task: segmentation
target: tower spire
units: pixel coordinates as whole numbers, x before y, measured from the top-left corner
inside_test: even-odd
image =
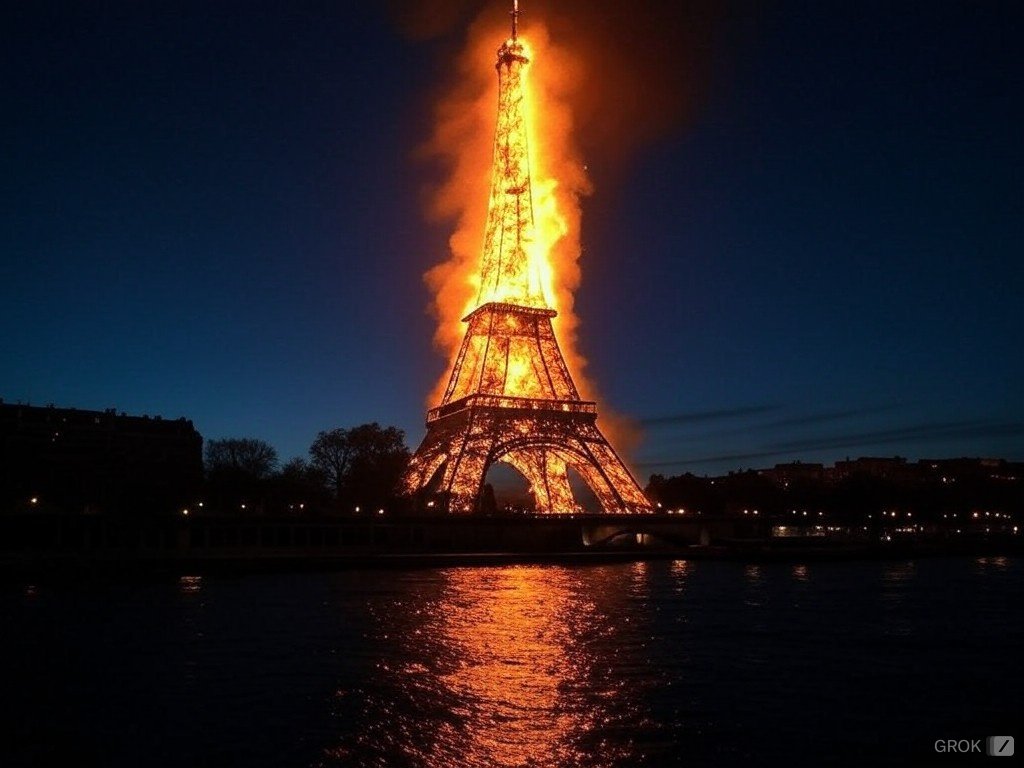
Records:
[[[518,39],[518,1],[514,0],[512,13],[512,37],[504,41],[497,52],[496,70],[498,77],[498,111],[495,129],[490,194],[480,272],[480,282],[477,305],[481,306],[489,302],[501,302],[546,309],[547,303],[542,284],[542,255],[536,250],[524,79],[529,62],[526,45]]]

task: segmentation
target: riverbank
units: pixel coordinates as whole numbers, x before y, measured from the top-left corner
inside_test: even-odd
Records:
[[[52,573],[92,573],[157,572],[184,573],[267,571],[305,571],[375,568],[502,565],[517,563],[563,563],[594,564],[644,560],[726,560],[750,562],[804,562],[901,559],[948,556],[1024,555],[1024,545],[1017,536],[872,538],[866,537],[771,537],[770,528],[730,519],[683,520],[666,516],[574,516],[535,518],[296,519],[292,518],[108,518],[96,516],[40,516],[0,517],[0,576],[22,577]]]

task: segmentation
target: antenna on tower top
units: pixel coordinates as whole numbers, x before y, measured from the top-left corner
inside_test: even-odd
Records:
[[[512,40],[517,40],[518,21],[519,11],[518,0],[513,0],[513,9],[511,13],[512,25]]]

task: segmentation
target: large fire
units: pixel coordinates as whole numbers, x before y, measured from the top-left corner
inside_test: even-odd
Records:
[[[518,8],[513,9],[512,34],[497,51],[497,122],[483,117],[493,112],[494,95],[490,88],[471,89],[467,104],[460,98],[449,103],[436,140],[443,141],[455,171],[442,196],[440,213],[456,213],[460,226],[451,241],[453,257],[428,275],[439,296],[436,306],[441,322],[437,340],[452,350],[451,369],[433,395],[426,436],[412,458],[405,482],[409,492],[436,490],[450,511],[470,512],[479,507],[487,469],[497,461],[512,465],[529,483],[537,511],[579,512],[570,483],[570,470],[576,470],[606,511],[645,511],[650,506],[633,477],[596,425],[596,404],[581,397],[569,365],[584,365],[575,347],[576,318],[572,311],[572,293],[579,281],[579,197],[587,188],[586,175],[569,141],[570,113],[561,103],[552,81],[529,81],[530,48],[518,37]],[[480,173],[470,145],[494,124],[489,169]],[[488,200],[486,218],[480,222],[473,199]],[[548,41],[543,29],[536,27],[533,40]],[[474,55],[467,73],[481,69]]]
[[[501,245],[487,236],[488,224],[496,218],[503,224],[490,230],[507,236],[519,217],[507,215],[491,196],[494,166],[495,106],[499,99],[493,70],[494,40],[508,33],[489,19],[472,27],[470,41],[458,64],[462,78],[438,109],[438,123],[427,150],[444,158],[452,171],[431,202],[437,216],[456,219],[456,229],[449,241],[450,257],[425,275],[435,297],[433,311],[439,322],[434,341],[449,355],[449,365],[428,398],[429,405],[436,405],[442,398],[466,330],[461,318],[486,301],[510,301],[527,306],[550,307],[558,313],[553,322],[560,346],[578,388],[587,398],[594,390],[584,376],[585,361],[576,346],[578,319],[573,310],[573,295],[580,282],[580,197],[590,191],[586,170],[572,137],[573,117],[566,95],[578,84],[580,70],[570,53],[552,43],[542,22],[526,24],[517,40],[527,61],[542,55],[544,66],[535,68],[526,62],[516,74],[521,88],[507,88],[507,93],[522,92],[524,124],[513,129],[510,140],[518,161],[525,164],[532,186],[532,225],[523,229],[531,233],[524,246],[529,270],[524,274],[502,274],[495,257]],[[522,370],[529,360],[512,361]]]

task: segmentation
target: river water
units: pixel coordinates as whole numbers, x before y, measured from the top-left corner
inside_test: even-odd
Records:
[[[508,766],[896,764],[958,758],[934,753],[934,740],[1012,734],[1022,718],[1020,649],[1024,643],[1024,560],[994,557],[910,561],[748,565],[724,562],[651,561],[621,564],[427,568],[4,584],[0,589],[5,710],[0,765],[209,766]]]

